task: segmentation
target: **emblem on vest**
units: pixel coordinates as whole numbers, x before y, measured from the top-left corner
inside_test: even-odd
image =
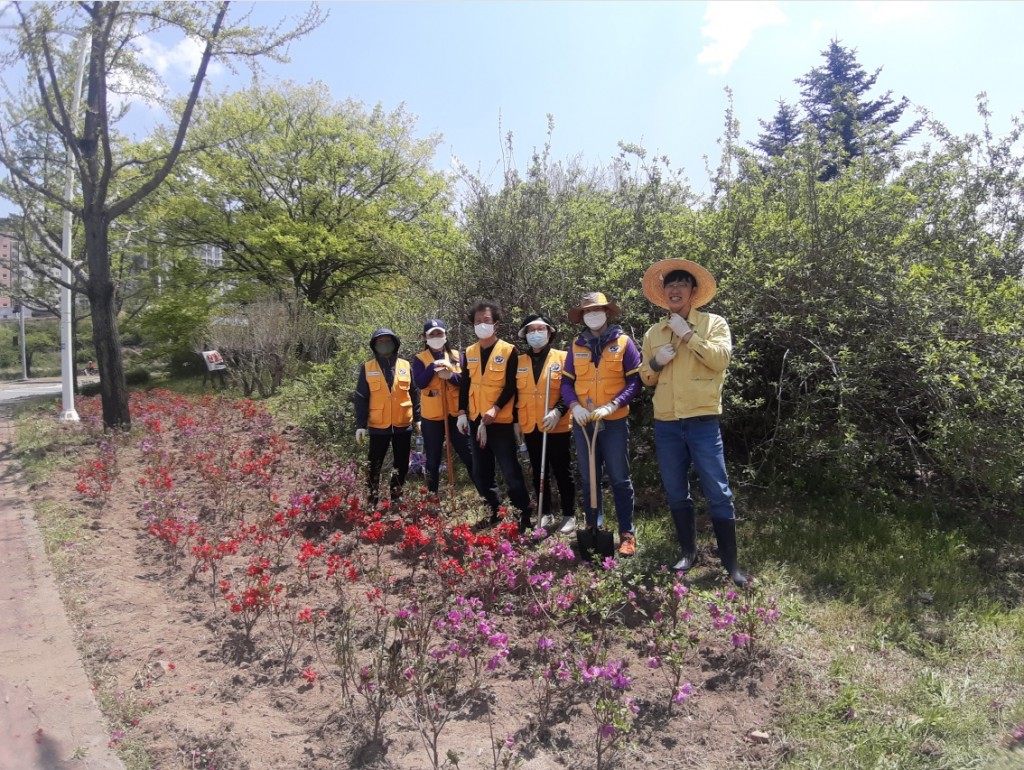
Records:
[[[609,352],[613,353],[617,352],[621,349],[620,345],[616,344],[609,347]]]
[[[499,355],[494,358],[494,363],[497,364],[501,364],[505,362],[505,357]]]
[[[561,370],[561,365],[557,363],[554,363],[550,368],[552,372],[562,371]]]

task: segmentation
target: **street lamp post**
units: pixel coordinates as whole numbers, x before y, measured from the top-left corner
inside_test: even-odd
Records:
[[[60,288],[61,334],[62,408],[60,422],[78,422],[79,417],[74,405],[74,349],[72,333],[72,293],[70,287],[72,279],[71,265],[72,239],[72,213],[70,209],[65,209],[63,217],[62,250],[63,261],[61,272],[62,284]],[[73,124],[77,125],[86,62],[88,51],[87,40],[83,39],[80,43],[81,50],[75,87],[71,117]],[[65,193],[65,199],[70,202],[73,194],[74,174],[74,158],[69,139],[67,150],[67,163]]]

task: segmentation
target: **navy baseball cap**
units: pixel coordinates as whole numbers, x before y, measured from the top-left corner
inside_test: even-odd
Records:
[[[424,325],[423,330],[424,335],[432,330],[436,329],[440,329],[446,331],[446,327],[444,323],[437,319],[432,319],[427,321]]]

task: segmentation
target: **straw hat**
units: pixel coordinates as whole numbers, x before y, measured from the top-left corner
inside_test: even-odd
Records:
[[[572,323],[581,323],[583,315],[586,311],[597,308],[605,308],[609,319],[615,318],[619,315],[620,311],[619,307],[609,300],[603,292],[591,292],[583,295],[582,299],[579,306],[568,310],[568,317]]]
[[[691,308],[698,308],[708,303],[715,295],[717,288],[717,282],[710,272],[700,265],[692,261],[683,259],[665,259],[654,264],[647,270],[643,278],[642,286],[645,297],[654,304],[668,310],[668,303],[664,294],[664,277],[674,271],[683,270],[691,274],[696,281],[697,285],[692,295]]]

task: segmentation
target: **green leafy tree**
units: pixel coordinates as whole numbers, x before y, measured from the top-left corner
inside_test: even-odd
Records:
[[[8,192],[17,201],[40,241],[48,246],[55,260],[65,263],[89,299],[96,356],[101,375],[101,396],[104,424],[110,427],[131,425],[117,317],[117,286],[111,265],[110,238],[112,225],[163,183],[185,147],[188,129],[211,62],[257,61],[313,29],[322,18],[315,6],[293,29],[282,32],[249,27],[245,18],[233,26],[228,20],[229,3],[124,3],[95,1],[75,4],[12,4],[16,22],[12,30],[10,54],[4,58],[5,69],[26,85],[18,97],[9,99],[0,141],[0,160],[12,175]],[[139,41],[157,30],[164,34],[176,32],[199,43],[201,51],[188,94],[173,115],[173,139],[155,154],[134,154],[151,145],[134,145],[128,152],[118,140],[116,126],[126,110],[114,107],[110,95],[116,91],[121,97],[142,96],[169,108],[158,72],[144,62]],[[63,259],[58,243],[48,236],[48,212],[54,208],[75,213],[83,231],[84,261]],[[64,152],[71,152],[80,199],[66,197],[62,174],[54,175],[54,168],[64,169]],[[73,110],[77,52],[83,50],[85,58],[85,94],[81,115]],[[63,151],[41,153],[35,137],[40,114]]]
[[[451,224],[447,209],[447,180],[430,166],[437,138],[416,139],[413,118],[401,108],[389,114],[378,106],[368,111],[354,101],[335,103],[323,83],[305,87],[287,85],[272,89],[258,87],[211,102],[197,119],[195,131],[208,148],[180,167],[166,208],[165,229],[177,245],[216,244],[241,278],[259,280],[287,301],[299,300],[326,309],[405,267],[410,270],[450,234]]]

